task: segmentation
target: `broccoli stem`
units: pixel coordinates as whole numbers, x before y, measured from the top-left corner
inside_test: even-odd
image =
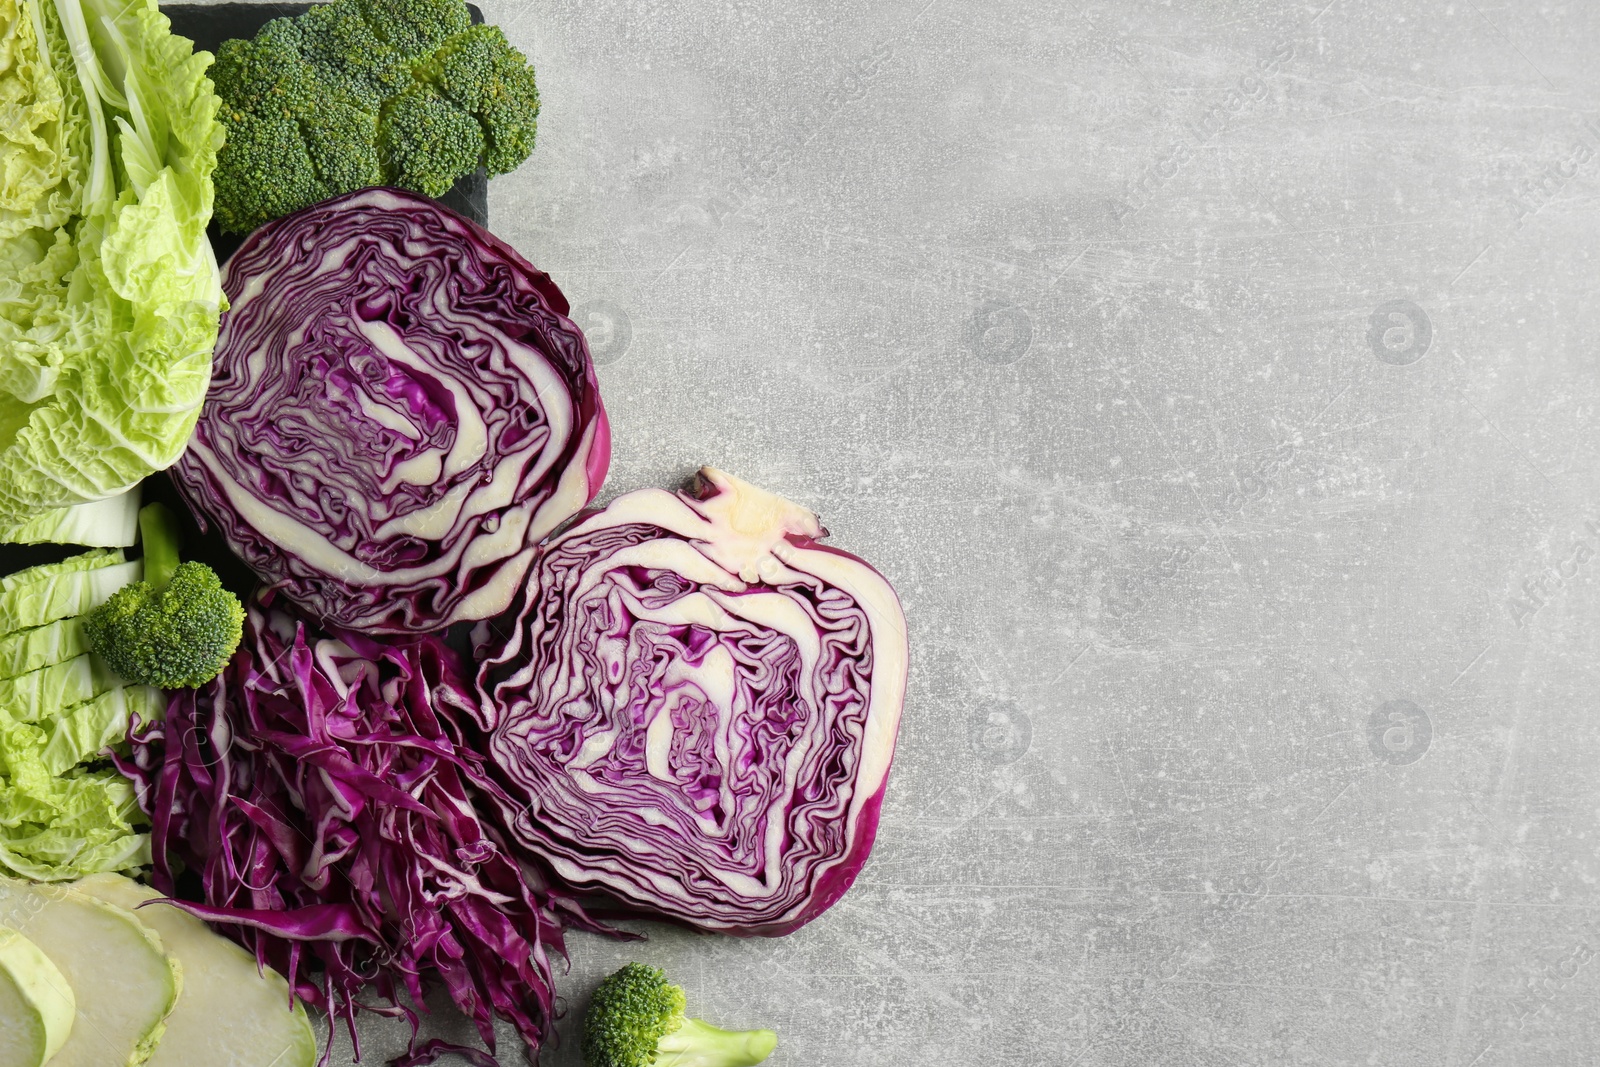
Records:
[[[180,529],[176,518],[170,510],[160,503],[152,503],[140,509],[139,520],[144,568],[144,581],[149,584],[153,593],[158,594],[165,590],[179,564]]]
[[[657,1045],[658,1056],[653,1067],[753,1067],[766,1059],[776,1047],[777,1034],[770,1030],[728,1031],[690,1017],[676,1030],[661,1038]]]

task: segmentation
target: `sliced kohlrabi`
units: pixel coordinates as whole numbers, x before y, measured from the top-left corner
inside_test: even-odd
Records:
[[[184,973],[184,988],[147,1067],[187,1067],[216,1064],[232,1067],[313,1067],[318,1058],[318,1047],[303,1005],[291,1000],[287,982],[273,970],[261,972],[254,957],[233,942],[211,931],[204,922],[177,908],[162,904],[141,905],[163,895],[117,874],[94,875],[75,884],[75,890],[127,910],[159,935],[168,953],[177,958]]]
[[[140,506],[140,489],[136,488],[98,501],[45,512],[21,525],[0,528],[0,543],[23,544],[49,543],[95,547],[130,547],[136,543],[138,530],[137,517]]]
[[[72,1032],[76,1011],[76,1001],[70,984],[62,973],[39,947],[16,930],[0,925],[0,1067],[41,1067],[59,1051]]]
[[[71,1034],[49,1063],[49,1067],[143,1067],[162,1036],[165,1020],[178,998],[182,982],[180,965],[166,954],[159,938],[127,911],[63,887],[0,879],[0,923],[20,932],[40,948],[65,977],[75,995],[77,1011]]]
[[[94,550],[58,563],[29,568],[0,579],[0,636],[86,613],[102,603],[125,585],[142,577],[142,565],[138,562],[126,562],[122,550]]]

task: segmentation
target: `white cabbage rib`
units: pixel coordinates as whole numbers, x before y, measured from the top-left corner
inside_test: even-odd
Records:
[[[886,580],[857,558],[815,544],[825,533],[812,512],[709,468],[703,498],[649,490],[628,494],[551,540],[533,571],[514,637],[485,667],[479,683],[492,730],[491,753],[529,803],[512,816],[515,832],[566,880],[707,928],[743,933],[783,933],[815,917],[847,888],[871,847],[903,702],[908,652],[903,614]]]

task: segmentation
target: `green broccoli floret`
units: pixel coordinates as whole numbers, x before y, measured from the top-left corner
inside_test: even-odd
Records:
[[[448,191],[461,175],[476,169],[485,152],[484,135],[476,119],[429,84],[415,81],[411,87],[386,103],[380,122],[379,152],[391,184],[438,198]]]
[[[296,206],[303,206],[347,192],[386,183],[386,171],[382,164],[378,142],[379,119],[375,112],[336,98],[328,101],[317,113],[302,120],[300,126],[308,158],[313,162],[317,179],[324,193]]]
[[[279,18],[267,23],[254,40],[229,40],[220,45],[210,77],[231,87],[223,112],[240,111],[252,114],[278,114],[293,117],[315,103],[315,83],[310,70],[300,59],[300,33],[295,19]]]
[[[681,987],[669,983],[661,970],[632,962],[602,982],[593,995],[585,1020],[582,1049],[586,1067],[751,1067],[764,1061],[776,1047],[777,1035],[769,1030],[731,1032],[685,1016],[685,995]]]
[[[492,176],[512,171],[531,154],[535,140],[539,102],[534,74],[525,57],[511,45],[500,28],[480,24],[452,37],[416,75],[435,83],[446,96],[478,117],[483,129],[487,150],[483,163]]]
[[[455,35],[433,53],[429,61],[417,72],[417,76],[437,85],[442,92],[467,110],[477,111],[487,102],[489,83],[495,72],[495,65],[502,51],[510,47],[501,29],[481,24]]]
[[[319,72],[326,81],[331,73],[341,93],[370,112],[375,112],[387,98],[403,90],[411,80],[407,56],[379,35],[353,2],[313,5],[298,21],[301,37],[300,54],[312,70]]]
[[[440,197],[460,178],[483,166],[492,175],[514,170],[533,151],[539,100],[531,66],[496,27],[472,26],[464,0],[334,0],[293,19],[272,19],[254,39],[224,42],[211,75],[223,104],[220,117],[228,133],[215,174],[216,216],[224,232],[241,233],[316,202],[373,185],[391,184]]]
[[[222,231],[246,233],[263,223],[334,195],[319,173],[310,150],[306,128],[316,115],[318,90],[311,69],[299,57],[300,32],[296,20],[281,18],[270,21],[254,41],[230,40],[221,45],[211,75],[216,85],[231,87],[219,115],[226,129],[226,142],[214,171],[215,216]]]
[[[418,57],[437,49],[451,36],[466,31],[471,25],[471,17],[463,0],[335,0],[356,5],[367,21],[401,54]]]
[[[215,201],[214,213],[221,229],[228,232],[248,232],[266,220],[279,217],[328,197],[327,188],[317,175],[301,126],[293,118],[237,112],[228,117],[228,150],[220,156],[214,175]]]
[[[237,597],[222,586],[215,572],[202,562],[178,562],[178,532],[176,520],[162,504],[151,504],[140,510],[140,524],[145,580],[128,585],[82,619],[89,647],[114,671],[128,680],[167,689],[193,688],[206,683],[222,671],[241,641],[244,611]]]

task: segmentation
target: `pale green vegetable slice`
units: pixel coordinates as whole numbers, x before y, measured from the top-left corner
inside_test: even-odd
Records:
[[[100,547],[129,547],[136,543],[138,534],[137,517],[140,505],[140,489],[136,487],[131,490],[88,503],[44,512],[23,524],[0,528],[0,543],[27,544],[46,543]]]
[[[142,565],[138,562],[125,562],[121,551],[95,550],[59,563],[31,568],[0,579],[0,634],[7,634],[83,614],[97,607],[122,587],[142,577]]]
[[[77,1013],[71,1034],[48,1067],[143,1067],[164,1031],[164,1022],[178,998],[182,982],[180,965],[165,953],[160,939],[127,911],[58,886],[38,886],[0,878],[0,924],[14,928],[35,943],[64,975],[76,997]]]
[[[41,1067],[59,1051],[71,1033],[76,1015],[76,1000],[65,976],[36,944],[14,929],[0,926],[0,1067]]]
[[[61,775],[79,764],[95,757],[105,748],[126,736],[131,714],[137,713],[145,723],[164,717],[166,701],[161,691],[147,686],[127,686],[110,690],[87,702],[65,710],[43,725],[48,736],[39,758],[45,771],[52,775]]]
[[[85,552],[55,563],[39,565],[11,573],[0,578],[0,593],[8,592],[20,586],[33,584],[39,581],[79,571],[112,566],[126,562],[126,554],[115,550],[98,549]]]
[[[232,1067],[313,1067],[320,1053],[303,1005],[291,1000],[287,982],[274,971],[260,972],[255,958],[235,943],[211,931],[200,919],[169,905],[156,904],[140,908],[145,901],[160,899],[161,894],[117,874],[95,875],[74,885],[75,890],[128,910],[159,935],[168,953],[177,958],[184,973],[184,989],[167,1021],[166,1031],[146,1067],[187,1067],[216,1064]]]
[[[88,652],[89,645],[80,619],[74,617],[0,637],[0,678],[11,678],[32,672],[41,668],[73,659]]]
[[[86,654],[18,676],[0,679],[0,715],[18,722],[34,722],[88,701],[123,685],[123,681],[97,657]]]

